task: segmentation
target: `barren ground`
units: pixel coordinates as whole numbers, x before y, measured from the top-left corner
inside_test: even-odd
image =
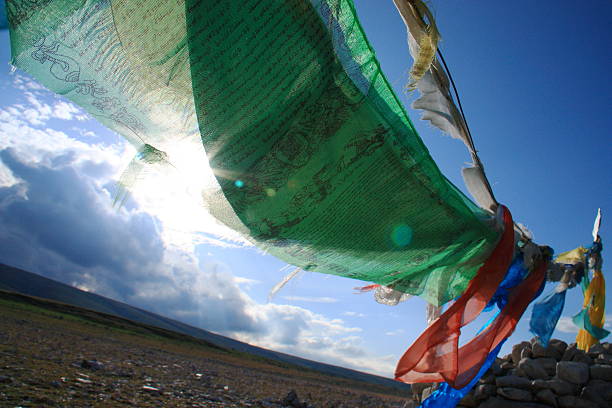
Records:
[[[406,393],[385,387],[345,379],[249,355],[221,349],[195,338],[62,304],[0,291],[0,407],[238,407],[402,407],[409,397]],[[294,389],[297,399],[289,394]]]

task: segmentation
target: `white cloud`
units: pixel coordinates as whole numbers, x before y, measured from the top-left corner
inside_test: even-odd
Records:
[[[302,302],[323,303],[334,303],[338,301],[338,299],[330,297],[318,297],[298,296],[283,296],[283,299],[290,301]]]
[[[564,333],[576,333],[579,329],[573,322],[571,317],[567,316],[562,316],[559,320],[557,324],[556,329],[557,330]],[[612,315],[608,314],[609,315],[605,315],[605,321],[604,328],[610,330],[612,329]]]
[[[47,104],[42,102],[31,92],[25,92],[24,94],[28,103],[30,107],[24,109],[21,113],[22,115],[30,124],[39,126],[44,125],[46,121],[50,119],[52,112],[52,108]],[[16,107],[20,105],[14,105]]]
[[[159,179],[144,182],[145,189],[135,191],[133,204],[120,209],[112,209],[111,193],[107,189],[117,178],[123,163],[128,162],[134,150],[122,142],[87,144],[51,127],[46,121],[56,116],[66,118],[76,115],[69,107],[64,111],[54,111],[36,87],[22,79],[18,85],[40,94],[27,94],[28,106],[17,103],[0,109],[0,262],[5,262],[158,313],[268,348],[316,360],[391,376],[395,357],[375,355],[367,349],[358,335],[362,329],[297,306],[272,303],[258,304],[241,289],[260,282],[235,275],[225,266],[213,261],[199,265],[193,250],[200,242],[233,247],[244,245],[242,241],[219,239],[218,229],[202,234],[211,224],[201,221],[200,215],[208,213],[191,191],[174,186],[165,192],[159,186]],[[293,301],[332,303],[334,297],[289,297]],[[156,192],[147,191],[147,183],[154,183]],[[176,204],[177,200],[191,201],[191,204]],[[162,206],[170,206],[171,211],[163,211]],[[28,116],[24,114],[29,108],[34,112]]]
[[[244,290],[249,291],[252,289],[252,286],[257,285],[263,283],[259,280],[257,280],[238,276],[234,276],[233,278],[233,282],[237,285],[244,289]]]
[[[377,355],[368,350],[363,343],[363,339],[355,334],[362,332],[362,328],[347,326],[341,319],[331,319],[301,307],[271,303],[263,305],[252,303],[248,310],[263,327],[267,327],[268,331],[245,334],[236,334],[238,339],[267,348],[284,352],[319,361],[374,373],[385,376],[391,376],[395,367],[397,356],[391,355]]]
[[[359,317],[361,318],[366,316],[365,314],[352,311],[346,311],[342,313],[342,315],[352,317]]]
[[[81,110],[71,103],[63,101],[61,101],[54,104],[53,109],[53,117],[59,119],[66,120],[70,120],[74,119],[82,121],[87,119],[87,116],[83,114]]]
[[[26,108],[19,104],[13,105],[13,109],[21,110],[21,115],[31,124],[37,126],[43,126],[49,119],[72,120],[76,120],[83,121],[89,118],[83,111],[70,102],[62,101],[55,102],[52,106],[44,102],[33,92],[25,92],[26,99],[29,103],[30,107]]]
[[[71,286],[75,287],[81,290],[86,292],[90,292],[92,291],[91,288],[88,287],[75,281],[71,283]]]
[[[164,226],[162,230],[164,242],[192,250],[196,245],[209,244],[224,247],[235,247],[252,246],[250,242],[215,218],[207,208],[203,199],[203,191],[207,190],[207,196],[219,196],[215,178],[208,165],[201,141],[195,140],[182,140],[167,149],[172,165],[162,168],[147,167],[129,194],[144,212],[155,214]],[[55,130],[48,123],[49,119],[82,120],[82,111],[70,102],[59,100],[52,107],[45,101],[58,99],[26,77],[18,74],[13,79],[13,84],[24,91],[25,104],[17,103],[0,108],[0,150],[12,148],[20,158],[29,163],[49,164],[46,160],[62,152],[73,154],[82,162],[90,161],[109,164],[114,173],[103,182],[114,184],[135,154],[135,149],[122,140],[111,144],[90,144],[72,138],[64,132]],[[14,183],[5,170],[0,169],[0,179],[3,184]],[[93,132],[79,126],[78,131],[81,136],[92,137]],[[223,201],[222,194],[218,201]]]
[[[10,187],[17,184],[19,180],[16,179],[8,167],[1,161],[0,162],[0,188],[5,187]]]
[[[17,89],[24,91],[45,91],[45,88],[39,83],[30,79],[30,78],[17,72],[13,74],[13,78],[12,85]]]
[[[72,127],[72,130],[76,132],[81,136],[85,138],[92,138],[96,137],[96,133],[90,130],[79,128],[81,127]]]
[[[557,330],[564,333],[575,333],[578,331],[578,327],[572,322],[572,317],[562,316],[559,320],[557,324],[556,329]]]
[[[193,253],[163,242],[154,225],[154,219],[138,209],[117,211],[110,209],[107,193],[99,189],[88,174],[74,172],[76,162],[49,160],[50,165],[30,165],[19,162],[13,155],[2,152],[5,162],[27,188],[30,200],[16,198],[2,208],[0,242],[0,256],[1,260],[121,301],[264,347],[325,362],[390,376],[392,360],[368,352],[357,335],[362,329],[297,306],[272,303],[258,304],[240,288],[240,284],[254,280],[234,276],[225,265],[211,261],[199,265]],[[57,225],[70,226],[58,230]]]
[[[405,332],[405,330],[401,329],[397,329],[397,330],[385,332],[385,335],[390,336],[395,336],[406,333]]]
[[[125,144],[108,145],[103,148],[99,145],[90,145],[70,138],[66,133],[49,128],[37,128],[32,126],[26,121],[20,119],[19,115],[12,113],[10,108],[0,109],[0,150],[12,149],[15,154],[23,161],[29,163],[49,165],[51,160],[66,154],[70,154],[74,156],[75,163],[91,162],[100,163],[107,163],[111,166],[119,166],[120,158],[125,153]]]
[[[11,113],[18,114],[24,118],[32,125],[39,126],[44,125],[46,121],[52,118],[69,121],[74,120],[83,121],[89,119],[89,116],[77,106],[70,102],[53,95],[38,83],[21,74],[14,74],[12,83],[13,87],[22,90],[26,101],[28,102],[27,107],[22,104],[13,104]],[[53,102],[52,106],[43,100],[53,98]]]
[[[239,285],[242,284],[251,285],[255,284],[259,284],[262,282],[261,281],[253,279],[238,276],[234,276],[234,282]]]

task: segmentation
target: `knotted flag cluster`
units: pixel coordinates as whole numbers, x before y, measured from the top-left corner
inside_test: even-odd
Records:
[[[139,151],[120,181],[119,203],[146,166],[173,165],[172,147],[181,143],[201,143],[217,182],[216,190],[203,196],[212,215],[262,249],[297,267],[275,290],[300,271],[320,272],[373,282],[365,289],[376,289],[378,301],[394,305],[415,294],[429,301],[432,323],[400,359],[395,377],[406,382],[441,382],[445,384],[427,406],[449,406],[486,371],[529,304],[543,288],[552,252],[531,242],[530,234],[512,220],[509,210],[496,202],[461,109],[456,107],[447,73],[436,54],[439,32],[427,7],[419,0],[393,0],[406,24],[415,65],[410,86],[422,93],[415,105],[433,125],[466,143],[473,161],[463,176],[477,206],[445,178],[430,155],[385,76],[359,22],[352,0],[206,0],[6,0],[13,64],[79,106],[134,145]],[[601,338],[604,292],[600,261],[585,292],[585,311],[578,321],[590,337]],[[470,341],[458,347],[461,329],[487,308],[498,308],[496,316]],[[554,328],[563,307],[565,290],[563,294],[543,302],[555,313],[539,313],[557,318],[542,327]],[[601,245],[587,253],[592,258],[601,252]],[[551,336],[539,332],[543,343]],[[584,348],[593,341],[586,336]]]

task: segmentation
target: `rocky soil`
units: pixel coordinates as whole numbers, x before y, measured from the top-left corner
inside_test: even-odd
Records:
[[[108,322],[93,312],[88,315],[80,315],[26,304],[0,296],[0,407],[263,407],[267,408],[290,407],[298,408],[317,407],[403,407],[410,396],[406,392],[331,376],[231,351],[219,349],[202,341],[184,336],[169,337],[136,324]]]
[[[105,315],[51,302],[29,302],[0,291],[0,407],[209,407],[310,408],[387,407],[414,408],[437,388],[437,384],[414,384],[412,395],[404,391],[332,376],[282,363],[219,348],[201,340]],[[552,340],[545,349],[533,340],[515,345],[511,353],[497,360],[472,391],[458,405],[464,408],[612,408],[612,344],[604,343],[594,346],[586,353],[559,340]]]
[[[512,353],[497,359],[491,368],[481,379],[476,387],[460,402],[459,407],[500,408],[612,408],[612,344],[604,343],[593,346],[587,353],[577,349],[575,342],[569,345],[562,341],[553,339],[545,349],[532,338],[532,342],[523,342],[513,346]],[[437,388],[437,384],[415,384],[413,388],[414,400],[411,405],[416,406]]]

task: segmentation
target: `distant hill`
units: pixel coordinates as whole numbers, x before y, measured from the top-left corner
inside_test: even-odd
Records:
[[[0,289],[53,300],[103,313],[114,315],[137,322],[188,335],[201,339],[223,348],[230,349],[312,369],[320,372],[354,380],[387,386],[402,390],[411,390],[409,385],[386,378],[332,365],[321,363],[286,354],[254,346],[173,320],[93,293],[83,291],[65,284],[8,265],[0,264]]]

